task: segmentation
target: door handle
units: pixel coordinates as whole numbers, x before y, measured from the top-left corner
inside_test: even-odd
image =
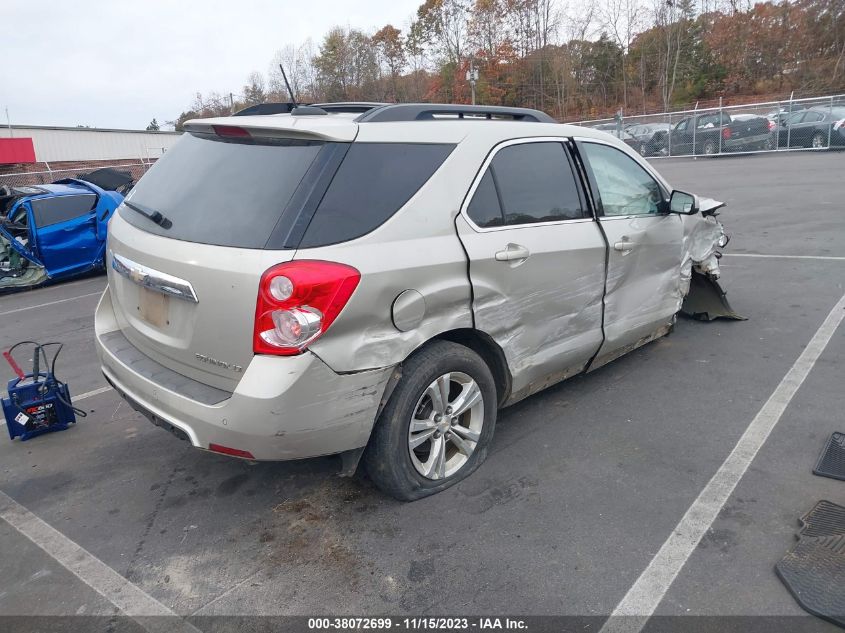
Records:
[[[614,249],[618,251],[627,252],[631,251],[637,243],[624,239],[618,242],[614,243]]]
[[[527,259],[530,255],[530,251],[524,246],[512,243],[509,243],[505,249],[495,253],[495,261],[514,261]]]

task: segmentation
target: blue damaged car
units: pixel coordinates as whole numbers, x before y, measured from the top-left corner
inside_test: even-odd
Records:
[[[101,169],[77,178],[60,180],[50,184],[15,187],[0,187],[0,291],[36,286],[49,281],[56,281],[104,268],[107,230],[107,223],[133,183],[131,174],[110,169]]]

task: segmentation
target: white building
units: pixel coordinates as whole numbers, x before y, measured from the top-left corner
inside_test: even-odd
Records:
[[[0,128],[0,140],[10,138],[21,139],[26,138],[32,139],[36,163],[56,163],[90,161],[121,161],[144,162],[157,159],[174,144],[181,134],[177,132],[44,126],[14,125]]]

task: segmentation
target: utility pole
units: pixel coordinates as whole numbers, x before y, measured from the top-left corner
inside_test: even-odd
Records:
[[[470,82],[472,99],[472,105],[476,105],[476,97],[475,93],[476,87],[476,83],[479,77],[479,72],[474,66],[474,61],[472,57],[470,60],[470,67],[466,74],[466,79]]]
[[[233,93],[231,92],[229,93],[230,105],[230,113],[233,114],[234,114],[234,108]]]

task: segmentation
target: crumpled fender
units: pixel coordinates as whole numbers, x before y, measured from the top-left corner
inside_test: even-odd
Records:
[[[50,278],[45,268],[21,243],[16,240],[0,226],[0,251],[12,250],[30,263],[21,274],[6,274],[0,271],[0,291],[8,289],[31,287],[42,283]]]
[[[717,210],[726,205],[718,201],[710,199],[700,199],[699,203],[700,213],[693,215],[681,216],[684,222],[683,252],[678,287],[680,302],[679,308],[681,312],[699,320],[712,320],[719,318],[746,320],[734,311],[727,300],[725,292],[717,282],[721,274],[719,265],[720,249],[727,245],[729,238],[722,225],[716,218]]]

